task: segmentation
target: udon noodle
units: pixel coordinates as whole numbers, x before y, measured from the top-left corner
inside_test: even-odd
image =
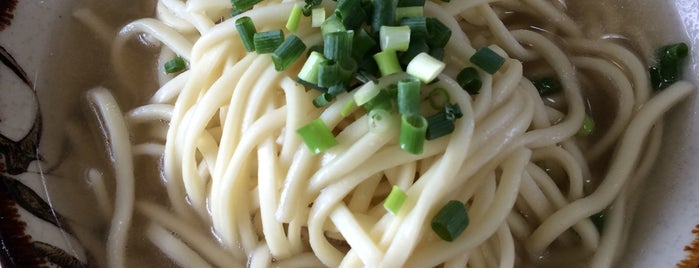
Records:
[[[355,108],[345,117],[342,112],[353,99],[356,90],[340,95],[330,105],[318,109],[311,104],[320,92],[306,88],[295,81],[305,55],[286,71],[276,71],[269,55],[245,52],[235,26],[236,18],[250,16],[259,30],[283,29],[293,5],[302,3],[287,1],[265,1],[231,19],[229,0],[158,0],[156,18],[137,19],[122,28],[112,45],[112,65],[125,87],[140,88],[129,81],[123,49],[134,38],[159,47],[158,66],[177,55],[187,60],[189,69],[174,76],[158,72],[159,87],[147,103],[123,113],[108,89],[89,90],[88,97],[105,131],[116,178],[115,199],[112,206],[103,188],[96,187],[100,208],[112,218],[106,245],[108,267],[129,267],[125,251],[137,229],[175,263],[186,267],[269,267],[357,266],[380,267],[479,267],[580,264],[591,267],[610,267],[621,253],[630,221],[624,218],[634,207],[635,191],[652,166],[662,141],[662,114],[693,92],[692,84],[681,81],[664,90],[653,92],[649,83],[646,60],[615,40],[589,38],[557,1],[537,0],[467,1],[426,1],[424,15],[437,18],[453,31],[445,50],[446,68],[428,88],[443,87],[464,113],[449,136],[425,142],[424,152],[416,155],[404,152],[397,143],[397,120],[386,120],[388,131],[371,132],[364,109]],[[479,94],[470,95],[453,80],[461,68],[472,65],[467,59],[485,45],[506,58],[505,64],[495,75],[480,72],[483,84]],[[449,199],[465,203],[472,223],[453,242],[443,241],[430,230],[430,220]],[[150,176],[134,175],[134,155],[162,159],[161,173],[169,202],[158,205],[134,194],[139,180],[151,180]],[[319,117],[336,135],[338,145],[316,156],[301,140],[294,130]],[[551,97],[541,97],[530,79],[544,75],[554,75],[561,83],[563,91]],[[395,216],[381,205],[394,184],[407,192],[407,200]],[[297,34],[308,47],[321,42],[320,30],[311,26],[309,18],[302,18]],[[587,113],[599,124],[591,137],[576,136]],[[105,32],[99,19],[84,10],[76,16],[97,32]],[[589,217],[605,210],[604,228],[598,230]],[[380,78],[386,86],[407,76],[403,73]],[[146,229],[131,228],[133,218],[144,218]],[[335,4],[325,2],[329,13]]]

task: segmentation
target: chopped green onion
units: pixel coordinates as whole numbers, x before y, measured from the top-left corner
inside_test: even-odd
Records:
[[[412,38],[409,47],[407,51],[403,53],[399,60],[402,65],[408,65],[418,54],[422,53],[426,53],[430,51],[430,49],[425,40],[425,38]]]
[[[317,154],[322,152],[338,144],[337,140],[335,138],[330,130],[322,119],[318,118],[303,126],[296,130],[297,133],[305,144],[310,150],[313,154]]]
[[[376,109],[369,111],[367,117],[369,124],[369,131],[373,133],[383,133],[395,127],[392,124],[393,119],[393,115],[389,111],[381,109]]]
[[[426,133],[426,139],[431,140],[439,138],[447,135],[451,133],[455,130],[454,118],[450,116],[444,111],[442,111],[426,118],[428,125]]]
[[[397,0],[373,0],[373,7],[374,7],[371,25],[372,32],[378,32],[382,26],[390,26],[394,25],[395,21],[395,13],[397,5]]]
[[[423,151],[426,130],[427,128],[427,123],[426,119],[418,114],[412,114],[408,115],[401,115],[401,127],[399,137],[399,142],[401,149],[412,154],[421,154]]]
[[[419,79],[412,77],[403,79],[398,82],[397,100],[398,108],[399,113],[404,115],[417,114],[419,113],[420,105],[420,89],[421,85]]]
[[[289,35],[284,41],[277,49],[273,52],[272,57],[276,70],[279,71],[285,70],[299,58],[303,53],[306,49],[306,45],[295,35]]]
[[[427,18],[423,16],[418,16],[420,17],[407,17],[400,20],[400,25],[408,26],[409,27],[411,32],[411,36],[416,37],[426,38],[427,36]]]
[[[359,59],[364,57],[366,53],[373,49],[377,44],[375,40],[363,29],[359,29],[352,42],[352,54],[355,59]]]
[[[590,135],[594,130],[595,126],[595,123],[593,119],[589,115],[585,115],[582,125],[577,134],[580,137],[586,137]]]
[[[450,96],[448,92],[444,88],[438,87],[439,88],[435,88],[428,94],[430,106],[435,109],[438,110],[444,109],[445,105],[450,103]]]
[[[355,29],[363,24],[368,18],[368,17],[361,5],[361,1],[355,0],[339,0],[335,10],[335,14],[341,19],[344,26],[348,29]]]
[[[231,0],[231,3],[234,10],[239,11],[244,11],[248,9],[253,7],[256,4],[262,1],[263,0]]]
[[[396,52],[392,50],[385,50],[374,55],[373,57],[377,65],[382,76],[387,76],[402,71]]]
[[[324,21],[321,25],[321,31],[323,35],[334,32],[343,32],[347,31],[341,20],[334,14],[333,14]]]
[[[380,90],[375,82],[369,82],[362,85],[359,89],[358,88],[354,94],[354,99],[355,103],[359,106],[361,106],[368,102],[372,99],[379,94]]]
[[[235,21],[235,25],[246,51],[250,52],[255,51],[255,48],[253,38],[255,33],[257,32],[254,23],[250,17],[245,16],[240,18]]]
[[[444,48],[448,42],[452,34],[450,28],[445,25],[439,20],[435,18],[430,18],[427,23],[428,31],[428,37],[427,41],[431,48]]]
[[[279,28],[278,30],[274,30],[262,32],[255,33],[253,38],[254,42],[255,49],[258,54],[273,53],[276,49],[276,48],[280,46],[284,40],[284,33]]]
[[[380,31],[380,46],[382,51],[390,50],[399,51],[405,51],[408,49],[410,41],[411,31],[410,27],[406,26],[381,26]]]
[[[385,90],[379,90],[379,93],[363,105],[366,111],[371,111],[377,109],[385,110],[387,111],[391,111],[393,110],[392,99],[390,94]]]
[[[446,104],[444,107],[444,111],[447,115],[448,119],[453,120],[460,118],[464,115],[463,114],[460,107],[458,103],[453,103],[455,104]]]
[[[560,83],[557,78],[553,77],[544,77],[542,78],[536,79],[531,81],[533,85],[534,85],[541,96],[545,96],[559,92],[562,88],[562,87]]]
[[[482,86],[482,82],[477,70],[472,67],[466,67],[459,72],[456,80],[459,85],[466,91],[471,95],[475,95],[479,93]]]
[[[307,57],[311,57],[310,56],[312,52],[317,52],[321,54],[321,56],[324,51],[324,49],[323,45],[317,44],[312,46],[308,49],[307,56]]]
[[[397,4],[398,7],[414,7],[416,6],[421,7],[425,5],[425,0],[399,0]]]
[[[480,68],[490,74],[496,73],[505,62],[505,58],[504,58],[489,48],[487,47],[480,47],[471,57],[469,61]]]
[[[435,215],[431,222],[431,226],[434,232],[442,239],[450,242],[455,240],[467,227],[469,223],[469,217],[465,205],[461,202],[455,200],[451,200]]]
[[[397,215],[399,211],[407,197],[407,194],[401,189],[397,186],[394,185],[390,193],[384,202],[384,208],[394,215]]]
[[[343,117],[346,116],[352,112],[357,106],[353,99],[351,101],[346,104],[341,111],[341,114]]]
[[[689,47],[684,43],[676,43],[678,44],[673,44],[662,47],[656,52],[656,59],[657,63],[649,69],[653,88],[657,90],[663,89],[680,80],[682,76],[682,65],[689,52]]]
[[[294,5],[294,6],[291,11],[286,24],[285,27],[290,31],[295,33],[298,28],[299,24],[302,14],[302,7],[298,5]]]
[[[372,75],[372,74],[362,70],[359,70],[355,75],[355,79],[359,80],[362,83],[367,83],[371,81],[377,83],[378,79]]]
[[[432,57],[428,54],[423,52],[414,57],[412,61],[408,64],[406,72],[418,78],[423,82],[427,84],[433,80],[443,71],[446,66],[444,63]]]
[[[352,45],[352,40],[350,35],[353,35],[351,31],[338,31],[334,32],[331,32],[323,35],[324,45],[324,55],[328,60],[342,61],[346,59],[351,55]]]
[[[342,82],[340,66],[336,62],[328,61],[320,64],[319,67],[318,74],[318,78],[317,82],[318,86],[326,88],[333,86]]]
[[[423,6],[407,6],[403,7],[400,7],[396,8],[395,14],[395,18],[396,22],[400,22],[403,19],[409,17],[420,17],[424,15]]]
[[[173,59],[168,61],[164,64],[164,66],[165,72],[169,74],[179,72],[185,69],[187,65],[186,61],[181,57],[177,57]]]
[[[316,8],[312,9],[311,18],[312,23],[312,27],[321,27],[321,25],[325,20],[326,16],[326,12],[324,8],[320,7],[321,8]]]
[[[318,108],[325,106],[333,100],[333,95],[328,93],[322,93],[313,100],[313,105]]]
[[[607,209],[605,209],[589,217],[592,222],[600,234],[604,230],[604,226]]]
[[[319,69],[321,64],[325,64],[327,61],[321,53],[313,51],[308,58],[299,72],[298,78],[310,83],[317,84],[318,78]]]

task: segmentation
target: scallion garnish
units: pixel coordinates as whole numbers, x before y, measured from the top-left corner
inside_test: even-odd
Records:
[[[313,100],[313,105],[318,108],[326,106],[326,105],[332,101],[333,97],[333,95],[329,93],[322,93]]]
[[[343,32],[347,31],[341,20],[334,14],[333,14],[327,18],[322,24],[321,22],[321,31],[323,35],[334,32]]]
[[[277,47],[278,47],[283,43],[284,39],[284,33],[279,28],[278,30],[274,30],[263,32],[258,32],[254,34],[253,38],[255,49],[255,51],[259,54],[271,53],[275,51]]]
[[[505,62],[505,58],[504,58],[489,48],[487,47],[480,47],[471,57],[469,61],[480,68],[490,74],[496,73]]]
[[[408,64],[406,72],[411,75],[416,77],[426,84],[428,84],[433,80],[443,71],[446,66],[444,63],[432,57],[426,53],[421,53],[414,57],[412,61]]]
[[[455,130],[454,118],[450,116],[444,111],[442,111],[426,118],[428,125],[426,133],[426,139],[431,140],[439,138],[447,135],[451,133]]]
[[[306,16],[310,16],[313,8],[314,9],[317,8],[322,2],[322,0],[305,0],[305,4],[302,10],[303,15]]]
[[[290,31],[295,33],[298,28],[302,13],[302,7],[298,5],[294,5],[290,13],[286,24],[286,28]]]
[[[409,46],[411,34],[411,28],[407,26],[381,26],[380,31],[380,46],[383,51],[389,50],[400,51],[406,51]]]
[[[285,70],[299,58],[303,53],[306,49],[306,45],[295,35],[289,35],[284,41],[272,54],[272,59],[276,70],[279,71]]]
[[[372,32],[378,32],[382,26],[393,26],[395,22],[395,13],[397,5],[397,0],[373,0],[373,14],[372,18],[371,25]]]
[[[320,52],[313,51],[308,58],[299,72],[298,78],[313,84],[317,84],[318,80],[318,76],[319,70],[321,64],[326,64],[327,60]]]
[[[429,93],[428,98],[430,105],[433,109],[440,110],[444,109],[445,105],[449,104],[450,102],[450,96],[446,89],[440,87],[436,87],[438,88],[435,88]]]
[[[316,8],[312,9],[311,16],[311,22],[312,27],[321,27],[321,25],[325,20],[326,16],[326,12],[324,8],[320,7],[321,8]]]
[[[177,57],[173,59],[168,61],[164,64],[164,68],[166,73],[170,74],[179,72],[185,69],[187,65],[186,61],[181,57]]]
[[[384,202],[384,208],[394,215],[398,214],[399,211],[407,197],[407,194],[401,189],[397,186],[394,185],[390,193]]]
[[[442,239],[450,242],[455,240],[467,227],[469,223],[469,217],[465,206],[461,201],[451,200],[435,215],[431,222],[431,226],[434,232]]]
[[[356,59],[360,59],[364,57],[366,53],[372,50],[377,44],[375,40],[363,29],[359,29],[352,42],[352,56]]]
[[[324,45],[324,55],[327,59],[332,60],[339,61],[343,61],[349,57],[352,49],[352,40],[351,35],[353,35],[353,31],[335,31],[323,35]]]
[[[317,82],[318,86],[326,88],[333,86],[342,82],[341,77],[341,72],[339,64],[336,62],[331,61],[327,61],[320,64],[318,71],[318,78]]]
[[[656,55],[656,64],[649,69],[650,73],[651,81],[653,88],[657,90],[663,89],[680,80],[682,75],[682,65],[689,52],[689,47],[684,43],[678,43],[676,44],[667,45],[657,50]]]
[[[255,51],[254,40],[254,34],[257,32],[254,23],[250,17],[245,16],[240,18],[236,20],[235,25],[246,51],[250,52]]]
[[[262,1],[263,0],[231,0],[231,3],[234,10],[239,11],[244,11],[251,8],[256,4]]]
[[[444,59],[444,55],[445,51],[444,48],[438,47],[430,47],[429,54],[429,55],[438,60],[443,61]]]
[[[355,29],[363,24],[368,18],[368,17],[361,5],[362,1],[354,0],[339,0],[335,10],[335,15],[340,18],[344,26],[348,29]]]
[[[452,34],[451,29],[442,23],[442,22],[435,18],[429,18],[427,23],[428,31],[428,36],[427,41],[431,48],[444,48],[448,42]]]
[[[374,55],[373,57],[377,65],[382,76],[387,76],[402,71],[396,52],[392,50],[385,50]]]
[[[411,34],[412,37],[427,38],[427,18],[423,16],[417,17],[407,17],[400,20],[400,25],[409,26]]]
[[[348,102],[347,105],[345,105],[341,111],[341,114],[343,117],[346,116],[358,106],[356,104],[353,99],[352,101]]]
[[[421,154],[423,151],[426,130],[427,128],[427,123],[426,119],[422,116],[418,114],[412,114],[408,115],[401,115],[401,127],[399,137],[399,142],[401,149],[409,153],[414,154]]]
[[[541,77],[543,78],[536,79],[531,81],[533,85],[534,85],[541,96],[545,96],[559,92],[562,88],[562,87],[560,83],[557,78],[553,77]]]
[[[317,154],[322,152],[338,144],[337,140],[335,138],[330,130],[322,119],[318,118],[303,126],[296,130],[297,133],[305,144],[310,150],[313,154]]]
[[[418,17],[423,16],[424,12],[423,10],[423,6],[406,6],[404,7],[400,7],[396,8],[395,15],[396,22],[400,22],[403,18],[412,17]]]
[[[586,137],[590,135],[594,130],[595,126],[595,123],[591,116],[587,115],[585,115],[583,122],[577,134],[577,136],[582,137]]]
[[[417,78],[412,77],[403,79],[398,82],[397,100],[398,112],[403,115],[418,114],[420,107],[420,88],[421,86],[420,82]]]
[[[456,79],[457,83],[466,91],[471,95],[479,94],[482,84],[480,76],[475,68],[471,67],[466,67],[459,72]]]

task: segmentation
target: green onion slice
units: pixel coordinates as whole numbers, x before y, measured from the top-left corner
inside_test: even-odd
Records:
[[[299,24],[302,14],[302,7],[299,5],[294,5],[289,15],[286,25],[285,25],[288,30],[295,33],[298,28]]]
[[[505,58],[504,58],[489,48],[487,47],[481,47],[471,56],[470,61],[472,63],[490,74],[496,73],[505,62]]]
[[[323,93],[321,94],[313,100],[313,105],[318,108],[323,107],[330,103],[333,99],[333,95],[329,93]]]
[[[426,140],[433,140],[447,135],[451,133],[455,130],[454,117],[449,115],[444,111],[443,111],[426,118],[428,125],[426,133]]]
[[[394,215],[397,215],[404,202],[407,198],[407,194],[401,189],[397,186],[394,185],[390,193],[384,202],[384,208]]]
[[[403,79],[398,82],[397,100],[398,108],[399,113],[404,115],[417,114],[419,113],[420,105],[420,98],[421,84],[418,79],[413,77],[408,77],[410,78]]]
[[[373,57],[377,64],[380,72],[382,76],[387,76],[391,74],[397,73],[402,71],[396,52],[392,50],[385,50],[374,55]]]
[[[326,12],[324,8],[320,7],[321,8],[316,8],[312,9],[311,14],[311,26],[314,27],[321,27],[321,25],[325,20],[326,16]]]
[[[411,75],[416,77],[426,84],[428,84],[438,76],[444,69],[446,67],[445,63],[434,58],[428,54],[423,52],[419,54],[408,64],[406,72]]]
[[[258,54],[272,53],[283,43],[284,39],[284,34],[281,29],[274,30],[263,32],[259,32],[254,34],[253,38],[255,49]]]
[[[239,11],[244,11],[251,8],[256,4],[262,1],[263,0],[231,0],[231,4],[232,4],[234,10]]]
[[[411,28],[408,26],[382,26],[379,33],[381,50],[385,51],[388,50],[401,51],[405,51],[409,48],[411,33]]]
[[[179,72],[185,69],[187,65],[186,61],[181,57],[177,57],[173,59],[168,61],[164,64],[164,68],[166,73],[170,74]]]
[[[275,68],[278,71],[286,70],[292,64],[303,54],[306,49],[306,45],[295,35],[289,35],[277,49],[273,52],[272,57]]]
[[[323,152],[328,149],[338,144],[337,140],[335,138],[330,130],[322,119],[318,118],[305,125],[301,127],[296,131],[299,135],[305,144],[313,154],[317,154]]]
[[[318,78],[319,69],[321,64],[326,64],[327,60],[321,53],[313,51],[308,58],[299,72],[298,78],[313,84],[317,84]]]
[[[246,51],[250,52],[255,51],[254,40],[254,34],[257,32],[254,23],[250,17],[245,16],[240,18],[235,21],[235,25]]]
[[[428,124],[425,118],[417,114],[412,114],[408,115],[401,115],[401,127],[399,137],[399,142],[401,149],[409,153],[417,155],[422,153],[424,145],[426,129]]]
[[[455,240],[467,227],[469,223],[469,217],[465,206],[461,201],[451,200],[435,215],[431,222],[432,230],[442,239],[450,242]]]
[[[587,115],[585,115],[582,125],[577,134],[580,137],[586,137],[593,133],[595,127],[595,123],[591,116]]]
[[[482,81],[478,72],[475,68],[471,67],[466,67],[459,72],[456,80],[459,85],[466,91],[471,95],[475,95],[479,93],[482,86]]]

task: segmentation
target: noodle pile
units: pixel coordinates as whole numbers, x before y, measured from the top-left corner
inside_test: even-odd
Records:
[[[341,95],[327,107],[317,108],[311,103],[319,93],[294,82],[304,56],[286,71],[276,72],[270,56],[246,52],[236,32],[235,19],[244,15],[252,18],[259,31],[283,29],[292,6],[303,3],[266,1],[235,17],[227,18],[231,8],[228,0],[158,0],[156,18],[139,19],[123,27],[113,45],[111,58],[117,71],[128,68],[121,57],[124,45],[138,36],[152,44],[161,44],[158,67],[178,54],[189,62],[189,69],[172,77],[163,73],[159,78],[160,87],[149,102],[124,114],[114,128],[106,127],[112,148],[118,174],[131,173],[126,180],[118,176],[116,201],[108,243],[108,264],[113,267],[126,266],[124,253],[131,216],[145,215],[149,222],[146,236],[177,264],[190,267],[222,266],[281,267],[343,266],[394,267],[510,267],[529,264],[587,263],[590,267],[610,267],[620,254],[630,222],[623,218],[635,205],[633,192],[651,168],[661,144],[663,113],[693,92],[693,85],[682,81],[656,94],[651,91],[645,63],[630,50],[610,40],[587,39],[561,6],[545,0],[458,1],[427,1],[424,15],[441,20],[453,33],[445,50],[446,69],[432,87],[443,87],[464,113],[452,134],[426,143],[422,155],[406,154],[397,143],[398,124],[383,132],[370,132],[364,110],[356,107],[347,117],[341,114],[356,90]],[[133,198],[133,173],[129,154],[163,157],[162,168],[170,203],[163,206]],[[503,67],[493,75],[481,72],[483,84],[479,94],[470,96],[453,79],[479,46],[487,46],[507,58]],[[442,241],[430,228],[430,220],[449,199],[466,203],[471,223],[453,242]],[[319,117],[336,135],[339,145],[315,156],[303,143],[294,130]],[[528,77],[546,74],[557,77],[564,91],[551,98],[542,98]],[[123,133],[163,122],[169,122],[169,128],[156,131],[156,140],[128,146]],[[102,118],[122,116],[109,91],[101,89],[88,92],[93,103],[117,108],[102,109]],[[384,209],[383,202],[394,185],[404,189],[408,198],[395,216]],[[609,121],[589,138],[576,137],[587,112]],[[321,42],[319,29],[310,27],[310,18],[303,18],[297,34],[308,47]],[[537,28],[520,26],[512,16],[540,19],[547,23]],[[589,217],[606,210],[602,233]],[[605,99],[611,107],[600,108],[588,100],[592,94]],[[382,78],[382,83],[396,83],[405,73]],[[219,241],[209,238],[212,229]]]

